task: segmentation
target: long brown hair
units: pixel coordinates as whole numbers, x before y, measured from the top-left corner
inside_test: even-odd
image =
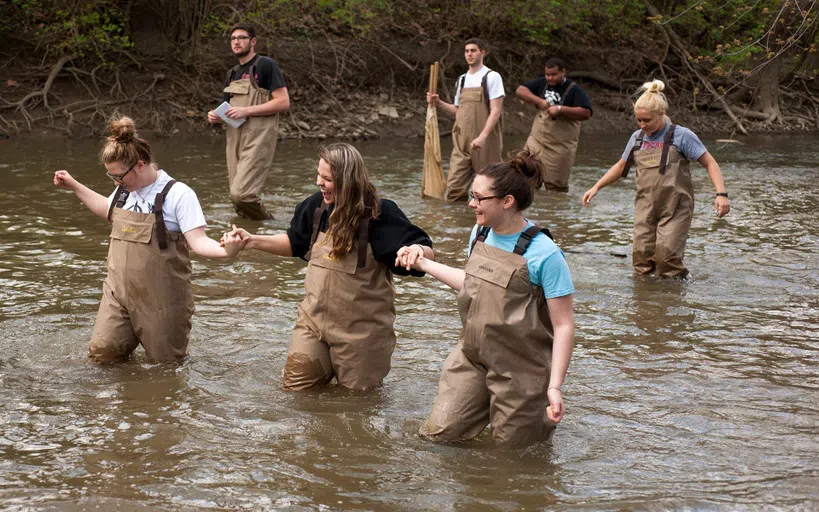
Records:
[[[100,157],[103,164],[119,162],[129,168],[135,165],[141,160],[146,164],[150,164],[152,160],[152,151],[149,143],[138,135],[133,120],[126,116],[112,118],[109,125],[110,135],[106,138],[106,143],[101,152]]]
[[[380,199],[374,185],[370,182],[363,158],[356,148],[347,143],[334,143],[320,148],[319,156],[332,168],[335,200],[334,208],[329,220],[328,236],[332,237],[333,246],[330,252],[330,258],[339,259],[352,252],[357,238],[359,224],[365,216],[366,209],[369,208],[369,219],[376,219],[380,213]]]

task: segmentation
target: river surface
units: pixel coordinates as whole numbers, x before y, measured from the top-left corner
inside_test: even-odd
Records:
[[[568,194],[540,191],[527,216],[550,229],[565,252],[575,281],[576,345],[565,388],[567,414],[552,442],[518,450],[496,449],[481,441],[459,446],[435,446],[415,434],[433,402],[442,362],[456,341],[460,327],[454,293],[432,279],[396,278],[398,346],[382,390],[356,394],[335,388],[288,394],[278,389],[296,308],[303,295],[304,262],[249,250],[230,262],[194,258],[195,313],[187,362],[180,365],[149,365],[140,347],[130,363],[100,367],[85,359],[105,271],[108,225],[85,209],[73,195],[51,186],[53,170],[64,169],[106,196],[113,189],[98,161],[99,141],[0,141],[0,234],[0,509],[112,510],[274,509],[279,510],[766,510],[819,508],[819,142],[816,136],[751,137],[742,145],[703,140],[721,165],[733,203],[730,215],[720,220],[713,213],[714,191],[700,165],[692,165],[697,203],[685,258],[693,277],[683,282],[634,276],[629,256],[633,215],[633,178],[603,190],[587,210],[579,203],[583,192],[619,157],[628,136],[583,137]],[[214,239],[233,222],[256,232],[274,233],[287,228],[295,204],[315,190],[316,144],[281,141],[264,199],[277,218],[262,225],[235,218],[228,200],[223,138],[157,139],[154,146],[157,163],[198,192]],[[439,260],[462,266],[473,217],[466,206],[420,199],[422,139],[358,143],[382,196],[392,199],[433,238]]]

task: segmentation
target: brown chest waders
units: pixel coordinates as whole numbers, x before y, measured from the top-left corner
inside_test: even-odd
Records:
[[[626,177],[632,165],[636,166],[636,182],[634,234],[633,241],[633,266],[639,274],[648,274],[655,270],[662,277],[684,277],[689,273],[682,260],[694,210],[694,195],[688,160],[683,157],[672,144],[676,126],[672,124],[665,133],[663,147],[641,150],[643,135],[642,131],[629,155],[622,177]]]
[[[182,360],[187,352],[188,339],[194,307],[190,282],[191,266],[188,247],[183,234],[167,232],[161,209],[168,192],[175,183],[172,179],[156,197],[151,213],[140,213],[122,209],[128,194],[122,186],[118,187],[108,214],[112,227],[108,257],[108,271],[103,286],[103,294],[89,347],[89,357],[99,362],[106,362],[126,359],[141,343],[151,360],[159,362]]]
[[[470,146],[473,140],[479,136],[485,125],[490,113],[487,83],[489,72],[482,79],[481,86],[464,88],[465,76],[461,78],[459,100],[455,123],[452,130],[453,146],[447,178],[446,202],[450,202],[466,200],[475,172],[484,168],[490,163],[502,161],[502,123],[500,118],[481,149],[472,150]]]
[[[387,266],[375,260],[368,242],[369,212],[361,222],[357,241],[352,252],[339,259],[331,258],[332,237],[320,232],[323,217],[329,215],[324,205],[315,211],[309,260],[305,283],[305,297],[299,306],[283,377],[283,388],[287,390],[299,390],[327,384],[335,377],[342,387],[359,390],[378,387],[391,368],[391,359],[396,340],[393,326],[395,318],[395,293],[391,272]]]
[[[533,226],[522,233],[513,253],[484,244],[488,230],[482,230],[477,236],[465,269],[466,275],[463,287],[458,296],[458,307],[463,326],[459,341],[445,361],[432,411],[420,430],[421,435],[437,441],[454,441],[474,438],[490,423],[494,441],[501,443],[526,444],[548,438],[556,426],[545,417],[548,404],[547,390],[550,376],[553,339],[553,330],[542,288],[531,284],[526,260],[523,256],[533,237],[542,231],[551,237],[547,230]]]
[[[535,155],[542,166],[542,172],[536,184],[536,190],[542,185],[547,189],[562,191],[568,191],[568,185],[571,168],[574,164],[579,137],[581,124],[580,120],[573,120],[562,117],[552,119],[546,112],[539,110],[533,123],[530,134],[526,142],[526,148]],[[571,83],[561,98],[560,105],[562,106],[568,94],[577,84]]]
[[[231,200],[238,214],[253,220],[264,220],[273,218],[261,203],[261,195],[275,152],[277,142],[279,114],[269,116],[252,116],[245,118],[245,122],[237,128],[226,125],[226,156]],[[249,77],[230,82],[223,92],[231,94],[230,103],[232,107],[245,107],[266,104],[271,98],[270,91],[258,87],[255,78],[255,65],[249,69]],[[228,72],[228,81],[239,67]]]

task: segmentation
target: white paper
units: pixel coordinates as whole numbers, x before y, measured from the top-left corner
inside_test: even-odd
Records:
[[[231,118],[226,115],[226,111],[231,108],[231,105],[225,101],[214,110],[214,113],[220,117],[224,122],[232,127],[237,128],[245,122],[245,118],[240,119],[236,120]]]

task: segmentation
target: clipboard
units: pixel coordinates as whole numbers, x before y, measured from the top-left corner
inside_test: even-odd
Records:
[[[240,127],[246,120],[245,118],[236,120],[236,119],[229,118],[226,114],[227,110],[231,108],[231,105],[226,101],[217,107],[214,112],[217,116],[221,118],[224,123],[234,128]]]

